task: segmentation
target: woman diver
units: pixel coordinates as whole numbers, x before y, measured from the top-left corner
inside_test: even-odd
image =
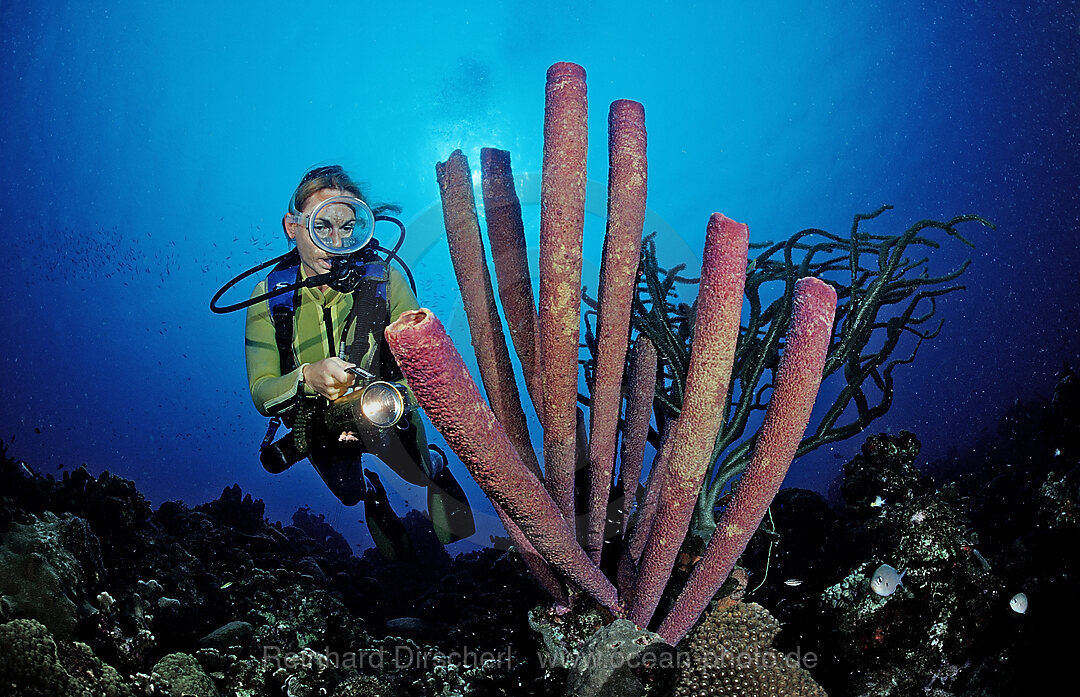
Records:
[[[429,513],[436,535],[444,545],[475,532],[471,511],[440,450],[428,446],[419,411],[406,408],[412,397],[385,341],[384,328],[402,313],[420,307],[408,279],[388,262],[398,251],[382,248],[372,236],[376,220],[392,220],[404,232],[398,220],[382,214],[399,210],[387,205],[368,207],[363,191],[339,165],[314,168],[301,178],[282,221],[285,234],[295,245],[257,286],[248,302],[245,348],[250,392],[257,410],[274,420],[262,447],[261,460],[268,471],[279,473],[306,456],[327,486],[348,507],[364,501],[366,522],[378,549],[390,559],[411,556],[412,546],[401,522],[393,512],[377,474],[362,467],[362,454],[374,454],[407,482],[427,488]],[[288,435],[272,443],[276,424],[283,422],[292,429]]]

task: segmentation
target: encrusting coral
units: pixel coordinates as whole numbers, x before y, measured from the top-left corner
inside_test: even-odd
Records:
[[[535,344],[523,336],[521,347],[539,346],[538,374],[524,376],[544,429],[544,479],[530,464],[535,456],[515,421],[521,406],[507,405],[503,391],[512,381],[492,358],[503,351],[487,340],[498,321],[464,154],[457,152],[437,167],[453,259],[491,408],[483,398],[439,320],[428,309],[405,314],[386,330],[388,343],[427,415],[508,521],[512,538],[520,531],[528,544],[521,549],[531,569],[552,570],[614,614],[648,626],[672,570],[709,465],[728,390],[747,267],[747,227],[716,213],[709,220],[694,342],[682,414],[663,446],[647,496],[657,501],[651,517],[636,517],[641,554],[624,559],[618,592],[598,566],[614,453],[614,441],[629,331],[646,190],[644,111],[640,104],[622,99],[611,106],[610,129],[609,225],[601,274],[600,355],[593,379],[592,449],[585,448],[583,420],[577,408],[587,109],[584,69],[571,63],[557,63],[548,70],[543,179],[541,188],[539,336]],[[781,482],[807,423],[831,337],[836,292],[821,280],[805,278],[797,284],[792,318],[770,411],[758,443],[760,466],[748,472],[739,487],[747,492],[722,535],[732,537],[699,566],[693,592],[677,602],[660,636],[674,644],[691,628],[708,598],[717,592]],[[573,474],[584,452],[590,462],[592,486],[583,547],[576,535]],[[484,181],[501,158],[482,156]],[[623,432],[626,443],[641,442],[643,434]],[[648,430],[648,419],[636,418],[636,428]],[[519,283],[499,276],[499,285]],[[515,301],[517,313],[528,303]]]

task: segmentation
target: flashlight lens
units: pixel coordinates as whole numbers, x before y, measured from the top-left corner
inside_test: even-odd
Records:
[[[366,418],[376,426],[385,428],[395,425],[404,413],[404,402],[399,392],[390,385],[384,382],[374,382],[364,389],[361,406],[363,412]]]

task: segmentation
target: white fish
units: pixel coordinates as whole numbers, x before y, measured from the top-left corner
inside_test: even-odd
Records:
[[[873,508],[883,507],[886,503],[885,499],[879,495],[868,505]]]
[[[1022,592],[1019,592],[1010,599],[1009,606],[1013,611],[1019,614],[1025,614],[1028,606],[1028,600],[1026,594]]]
[[[804,582],[800,579],[791,578],[786,580],[783,582],[785,586],[794,587],[798,587]]]
[[[873,592],[880,596],[889,596],[893,594],[898,586],[902,585],[902,579],[906,572],[897,572],[897,570],[888,564],[882,564],[876,570],[873,575],[870,585]]]

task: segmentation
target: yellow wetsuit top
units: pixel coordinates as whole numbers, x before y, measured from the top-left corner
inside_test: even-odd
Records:
[[[250,306],[247,312],[245,349],[250,392],[258,412],[268,416],[287,410],[297,396],[317,394],[309,386],[303,385],[300,393],[297,389],[302,370],[305,365],[339,354],[342,341],[351,347],[355,326],[350,326],[346,337],[341,335],[353,305],[353,295],[328,288],[325,292],[315,288],[299,289],[300,300],[293,317],[294,326],[292,345],[298,368],[282,376],[273,320],[266,300]],[[419,309],[419,304],[403,274],[390,266],[387,294],[391,323],[406,311]],[[360,362],[360,367],[368,370],[378,342],[382,338],[370,335],[368,353]],[[265,278],[254,290],[252,297],[266,293]],[[308,278],[307,270],[301,265],[301,278]]]

